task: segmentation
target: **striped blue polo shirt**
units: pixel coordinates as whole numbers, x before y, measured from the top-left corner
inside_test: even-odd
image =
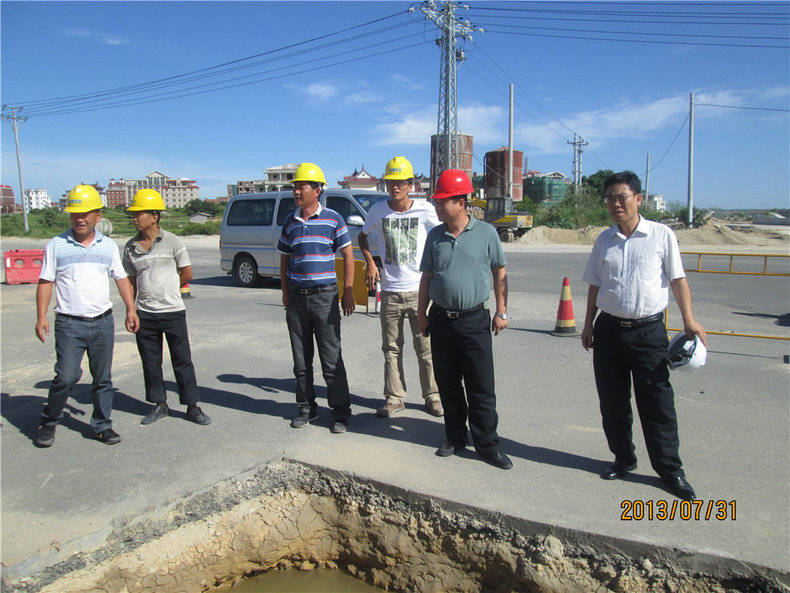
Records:
[[[335,262],[335,252],[351,243],[351,237],[342,216],[333,210],[319,205],[317,212],[306,220],[301,217],[301,209],[292,212],[285,220],[277,247],[278,251],[291,256],[287,276],[292,285],[307,288],[336,283]]]

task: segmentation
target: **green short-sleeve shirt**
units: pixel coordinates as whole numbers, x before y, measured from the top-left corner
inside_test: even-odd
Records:
[[[429,290],[429,298],[441,307],[452,310],[466,310],[487,301],[490,295],[492,279],[492,270],[505,266],[506,262],[503,249],[496,230],[493,226],[471,216],[468,225],[456,238],[447,229],[445,223],[435,227],[428,233],[421,263],[420,270],[432,274]]]

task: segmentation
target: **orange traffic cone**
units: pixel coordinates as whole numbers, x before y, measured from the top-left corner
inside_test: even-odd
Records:
[[[574,337],[579,335],[576,329],[575,320],[573,311],[569,279],[566,276],[563,281],[560,300],[555,328],[551,335],[563,337]]]
[[[191,292],[189,284],[188,283],[186,284],[180,288],[181,295],[183,299],[193,298]]]

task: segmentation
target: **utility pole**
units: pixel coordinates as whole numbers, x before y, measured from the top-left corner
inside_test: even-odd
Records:
[[[458,150],[457,137],[458,133],[457,110],[457,63],[465,59],[464,52],[457,47],[457,38],[471,40],[470,32],[483,29],[473,27],[469,21],[461,21],[456,18],[455,13],[459,3],[452,1],[425,0],[419,8],[428,20],[432,21],[441,31],[441,38],[436,41],[441,48],[441,55],[436,143],[434,151],[432,166],[433,172],[431,183],[432,190],[441,170],[458,167]]]
[[[649,182],[650,160],[650,153],[647,153],[646,167],[645,174],[645,179],[644,198],[646,202],[649,198]]]
[[[583,147],[589,144],[589,142],[583,140],[583,138],[575,133],[573,141],[568,141],[566,142],[574,147],[573,169],[574,193],[578,193],[582,182],[582,157]]]
[[[688,161],[688,190],[687,207],[688,211],[687,218],[687,227],[693,228],[693,169],[694,147],[694,95],[691,91],[689,105],[689,138]]]
[[[3,114],[1,118],[11,122],[14,132],[18,170],[19,183],[20,189],[20,198],[22,206],[23,220],[25,233],[29,232],[29,228],[27,212],[27,206],[25,200],[23,180],[18,135],[18,121],[25,121],[29,118],[25,116],[17,115],[16,110],[22,111],[23,107],[8,107],[4,105],[2,107],[3,110],[10,109],[11,115]]]
[[[507,189],[506,196],[512,199],[513,177],[513,151],[514,141],[513,128],[514,86],[511,82],[509,86],[509,133],[508,156],[507,185]]]

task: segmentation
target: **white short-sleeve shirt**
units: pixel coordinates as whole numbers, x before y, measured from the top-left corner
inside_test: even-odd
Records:
[[[109,278],[120,279],[127,277],[122,264],[118,247],[114,241],[98,232],[87,247],[78,242],[73,236],[72,231],[68,231],[49,240],[45,250],[39,279],[55,282],[56,299],[55,312],[82,317],[94,317],[103,313],[112,307],[110,296]]]
[[[676,236],[672,230],[665,225],[648,220],[641,216],[637,226],[628,238],[624,236],[616,224],[601,233],[595,243],[584,273],[583,280],[591,285],[599,287],[596,304],[600,310],[614,316],[631,319],[646,317],[662,312],[669,305],[670,283],[675,279],[685,277]]]
[[[386,201],[377,202],[371,207],[361,232],[367,235],[374,230],[378,230],[379,247],[383,268],[381,275],[382,290],[396,292],[414,292],[418,290],[421,277],[419,268],[428,231],[440,223],[433,205],[424,199],[414,199],[411,208],[404,212],[393,211]]]

